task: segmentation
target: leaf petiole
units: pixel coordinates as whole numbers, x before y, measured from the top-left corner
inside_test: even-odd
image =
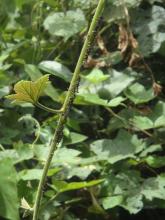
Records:
[[[61,113],[64,111],[61,109],[58,110],[47,107],[42,104],[38,102],[34,104],[36,105],[36,106],[48,112],[58,114],[56,113]]]

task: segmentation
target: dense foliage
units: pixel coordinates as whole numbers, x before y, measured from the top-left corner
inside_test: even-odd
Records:
[[[155,211],[165,208],[165,152],[164,148],[165,120],[165,97],[164,92],[165,78],[164,73],[165,45],[165,0],[106,0],[104,12],[98,23],[94,39],[82,68],[79,88],[64,129],[63,138],[54,156],[49,170],[46,184],[43,190],[44,194],[41,205],[40,220],[75,220],[134,219],[142,213],[151,220],[156,218],[162,220],[160,212]],[[57,125],[58,114],[53,114],[34,106],[34,102],[39,99],[41,103],[50,108],[59,109],[63,102],[92,17],[98,0],[0,0],[0,7],[0,100],[0,216],[4,219],[15,220],[24,219],[30,220],[38,184],[49,149],[50,143]],[[12,103],[6,96],[14,93],[14,84],[17,91],[25,85],[20,80],[33,81],[34,93],[29,102],[18,102]],[[46,88],[42,97],[40,87],[43,80],[45,84],[42,89]],[[51,82],[47,86],[48,77],[48,73]],[[24,101],[29,101],[28,95]],[[14,97],[20,98],[17,93]]]

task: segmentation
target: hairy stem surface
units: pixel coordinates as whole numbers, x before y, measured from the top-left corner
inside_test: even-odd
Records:
[[[49,153],[45,164],[43,169],[43,173],[40,181],[39,184],[37,192],[35,204],[34,205],[33,220],[38,220],[38,217],[41,199],[42,199],[43,189],[47,175],[48,170],[53,156],[59,142],[61,141],[62,137],[63,128],[69,111],[74,99],[76,93],[78,88],[79,80],[79,75],[81,67],[84,62],[85,59],[92,40],[94,35],[94,31],[96,27],[99,18],[102,12],[105,0],[99,0],[94,16],[90,25],[90,27],[85,41],[82,49],[76,66],[73,75],[67,94],[62,108],[63,112],[60,114],[56,129],[51,144]]]

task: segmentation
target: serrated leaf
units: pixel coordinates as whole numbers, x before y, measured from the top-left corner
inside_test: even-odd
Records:
[[[41,72],[40,71],[37,66],[30,64],[26,64],[25,67],[25,72],[28,74],[32,81],[34,81],[43,76]],[[45,89],[45,94],[51,98],[53,100],[57,102],[59,98],[59,95],[57,89],[53,87],[53,86],[50,82],[47,86],[46,91]],[[48,72],[49,74],[49,71]]]
[[[85,28],[86,24],[86,22],[84,14],[82,10],[78,9],[74,11],[72,10],[70,10],[65,13],[61,12],[57,12],[49,15],[48,16],[45,20],[43,26],[44,24],[44,28],[49,31],[50,34],[56,36],[62,36],[66,40],[72,36]]]
[[[38,100],[40,96],[41,96],[49,81],[49,76],[50,75],[46,74],[34,82],[32,81],[28,81],[22,80],[16,84],[15,83],[14,90],[16,94],[14,94],[6,96],[6,98],[13,100],[15,101],[13,102],[29,102],[33,104],[35,104]]]

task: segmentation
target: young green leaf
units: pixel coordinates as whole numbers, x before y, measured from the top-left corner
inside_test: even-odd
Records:
[[[14,90],[16,94],[14,94],[6,96],[6,98],[13,100],[15,102],[29,102],[33,104],[35,104],[38,100],[40,96],[41,96],[49,81],[49,75],[47,74],[41,77],[37,80],[35,82],[31,81],[27,81],[23,80],[19,81],[14,87]]]

